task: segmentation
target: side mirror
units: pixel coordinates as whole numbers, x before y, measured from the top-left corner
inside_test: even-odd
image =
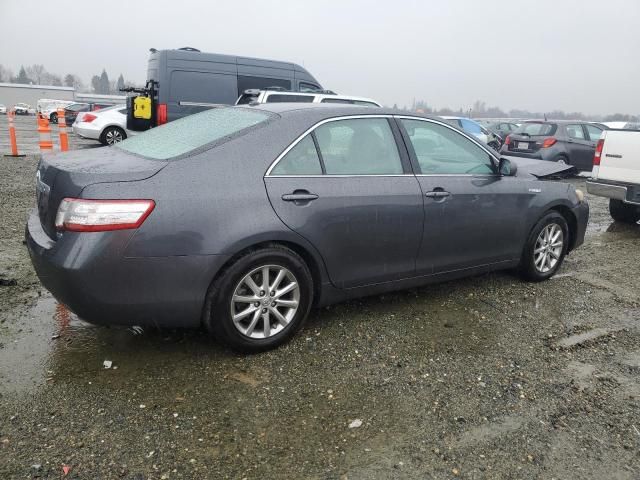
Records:
[[[500,158],[498,168],[499,174],[502,176],[515,176],[517,172],[517,164],[513,163],[508,159],[503,157],[504,158]]]

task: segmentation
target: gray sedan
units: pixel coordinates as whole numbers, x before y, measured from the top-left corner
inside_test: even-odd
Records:
[[[438,119],[390,110],[361,107],[288,104],[212,109],[151,130],[112,147],[44,157],[36,171],[37,207],[29,217],[26,234],[29,251],[39,278],[58,300],[90,323],[195,327],[202,325],[227,344],[248,351],[266,350],[287,341],[302,325],[311,307],[471,275],[494,270],[519,268],[525,278],[535,281],[547,280],[559,269],[566,254],[583,242],[589,210],[581,192],[568,184],[540,180],[570,167],[558,164],[501,158],[475,138]]]

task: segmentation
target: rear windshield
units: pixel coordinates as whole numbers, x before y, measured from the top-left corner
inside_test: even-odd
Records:
[[[207,110],[152,129],[117,144],[116,147],[135,154],[158,160],[165,160],[182,155],[219,140],[238,133],[248,128],[259,124],[269,119],[272,115],[266,112],[241,108],[234,108],[224,107]]]
[[[527,134],[530,136],[540,136],[553,135],[557,128],[557,124],[532,122],[522,124],[514,133]]]

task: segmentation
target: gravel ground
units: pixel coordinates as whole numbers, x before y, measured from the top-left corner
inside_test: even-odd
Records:
[[[63,478],[84,479],[296,479],[451,478],[640,479],[640,256],[640,227],[612,223],[603,199],[591,197],[592,217],[585,245],[571,255],[556,278],[541,284],[526,284],[510,273],[499,273],[346,303],[314,311],[305,329],[287,346],[266,354],[242,356],[229,352],[198,332],[146,332],[90,326],[67,314],[37,282],[21,240],[26,212],[34,202],[33,181],[36,159],[0,159],[0,203],[4,211],[0,237],[0,276],[18,281],[16,286],[0,286],[0,479]],[[105,360],[113,362],[110,370],[102,367]]]

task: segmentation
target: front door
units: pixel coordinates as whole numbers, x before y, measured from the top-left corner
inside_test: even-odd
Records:
[[[525,218],[523,213],[532,194],[524,190],[526,185],[515,177],[502,177],[496,173],[496,169],[489,153],[472,140],[447,126],[432,121],[422,120],[400,119],[417,172],[424,197],[425,222],[423,239],[417,261],[417,274],[441,273],[506,262],[519,258],[524,240]]]
[[[567,149],[569,153],[570,163],[580,170],[586,171],[590,171],[592,168],[596,142],[590,140],[582,124],[569,124],[565,126],[567,134]]]
[[[420,187],[416,178],[411,172],[406,156],[401,156],[388,118],[380,117],[338,119],[322,124],[292,147],[267,174],[265,181],[269,198],[277,214],[286,225],[312,243],[322,256],[333,284],[341,289],[407,278],[415,275],[415,261],[423,231],[423,201]]]

